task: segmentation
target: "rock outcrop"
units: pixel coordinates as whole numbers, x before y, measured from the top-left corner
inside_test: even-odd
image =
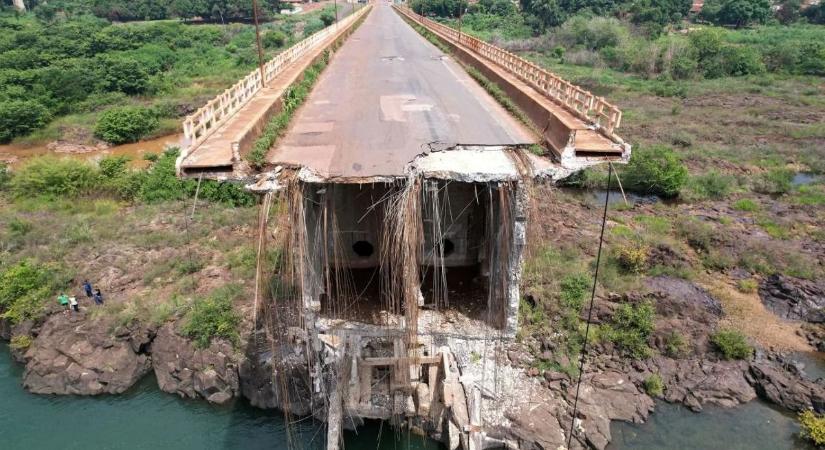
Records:
[[[152,363],[160,390],[190,398],[202,397],[213,403],[224,404],[240,394],[240,383],[238,369],[238,357],[231,343],[221,339],[213,340],[209,347],[202,349],[196,348],[191,340],[181,336],[175,331],[175,325],[170,323],[160,328],[152,344]]]
[[[764,279],[759,288],[759,294],[762,301],[765,306],[779,316],[786,319],[801,320],[813,323],[825,323],[825,283],[819,283],[779,274],[775,274]]]
[[[111,333],[111,324],[104,321],[87,320],[83,314],[69,316],[58,314],[50,317],[44,324],[24,357],[28,360],[23,376],[23,384],[26,389],[36,394],[71,394],[82,395],[115,394],[124,392],[150,370],[151,362],[144,345],[149,338],[149,332],[145,330],[124,328],[115,333]]]
[[[789,370],[783,368],[781,364],[775,361],[762,360],[753,362],[749,367],[748,378],[753,385],[760,397],[793,411],[802,411],[808,409],[812,409],[819,413],[825,412],[825,381],[820,380],[816,381],[807,380]]]

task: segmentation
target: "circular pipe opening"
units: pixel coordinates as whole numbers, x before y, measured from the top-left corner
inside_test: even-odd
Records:
[[[374,248],[372,244],[366,241],[358,241],[353,244],[352,248],[356,255],[363,257],[367,257],[371,256],[374,252]]]
[[[452,254],[455,250],[455,246],[453,242],[449,239],[444,239],[443,241],[442,239],[443,256],[448,256]]]

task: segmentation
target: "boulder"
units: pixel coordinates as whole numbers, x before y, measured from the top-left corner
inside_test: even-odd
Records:
[[[694,359],[676,360],[663,357],[657,357],[652,360],[649,365],[662,379],[665,387],[664,396],[665,401],[682,403],[689,408],[695,411],[701,411],[704,404],[713,404],[725,407],[729,407],[748,402],[756,397],[756,393],[745,375],[748,369],[748,363],[743,361],[710,361]]]
[[[192,341],[178,334],[175,329],[175,324],[165,324],[160,330],[151,345],[153,366],[160,390],[177,394],[183,397],[194,398],[202,397],[211,402],[222,404],[239,395],[240,387],[237,358],[232,344],[224,340],[215,340],[205,349],[196,348]]]
[[[752,363],[749,368],[748,377],[759,396],[785,408],[795,411],[802,411],[808,409],[812,409],[819,413],[825,412],[825,380],[812,381],[802,378],[798,371],[795,375],[791,370],[786,370],[774,361],[763,360]]]
[[[759,294],[762,301],[765,306],[779,316],[786,319],[801,320],[813,323],[825,323],[825,283],[805,280],[781,274],[774,274],[764,279],[760,285]]]
[[[134,351],[129,339],[110,334],[111,324],[104,320],[87,320],[82,313],[71,316],[59,314],[50,317],[43,325],[38,335],[24,356],[28,360],[23,376],[23,386],[31,392],[41,394],[63,394],[90,395],[123,393],[151,369],[151,360],[148,354]]]

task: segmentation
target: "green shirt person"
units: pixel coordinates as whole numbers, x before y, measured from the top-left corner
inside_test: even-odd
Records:
[[[65,307],[63,308],[68,308],[69,302],[69,297],[64,293],[59,296],[58,295],[58,300],[61,306]]]

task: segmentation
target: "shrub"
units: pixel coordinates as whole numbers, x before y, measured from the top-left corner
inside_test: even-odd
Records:
[[[26,334],[18,335],[13,336],[9,344],[9,347],[14,350],[23,350],[27,349],[32,345],[32,337]]]
[[[825,445],[825,417],[817,414],[810,410],[806,410],[799,414],[798,419],[800,423],[800,435],[801,437],[810,441],[819,446]]]
[[[678,358],[684,356],[688,351],[688,344],[682,334],[677,331],[671,331],[665,338],[665,354],[672,358]]]
[[[641,273],[647,265],[649,250],[646,246],[639,244],[628,244],[618,246],[616,252],[617,261],[623,270],[630,273]]]
[[[119,144],[137,141],[151,133],[158,127],[159,123],[157,118],[151,110],[145,108],[132,106],[126,106],[107,110],[101,114],[95,127],[95,135],[99,138],[107,142],[115,144]]]
[[[740,199],[733,204],[733,208],[739,211],[753,212],[759,210],[759,204],[755,200],[751,199]]]
[[[17,136],[23,136],[46,125],[51,117],[47,108],[35,100],[12,100],[10,101],[0,102],[0,143],[5,143],[10,141]]]
[[[614,312],[612,319],[612,326],[607,336],[613,342],[621,349],[635,358],[645,358],[651,355],[651,350],[647,342],[654,328],[655,311],[651,302],[644,302],[637,305],[623,304]]]
[[[59,286],[58,277],[54,271],[48,267],[30,260],[24,260],[12,265],[8,266],[0,271],[0,311],[4,311],[0,316],[15,324],[27,319],[35,318],[43,313],[43,307],[53,293],[54,289]]]
[[[102,71],[100,83],[103,90],[108,91],[118,91],[128,95],[137,95],[145,92],[149,85],[149,76],[140,62],[134,59],[121,56],[106,55],[98,59]]]
[[[109,157],[106,157],[100,160],[98,164],[101,175],[108,178],[116,178],[124,176],[127,172],[127,165],[129,158],[125,156],[113,156]]]
[[[592,286],[590,278],[586,274],[579,273],[566,276],[561,282],[561,295],[562,305],[573,310],[578,311],[582,308],[585,302],[588,289]]]
[[[628,189],[644,194],[653,194],[665,197],[673,197],[677,195],[687,180],[688,176],[687,169],[673,150],[663,146],[655,146],[638,149],[631,158],[629,163],[622,172],[623,181]]]
[[[738,281],[736,287],[739,292],[746,293],[753,293],[757,291],[758,285],[757,281],[753,279],[743,279]]]
[[[8,170],[7,166],[3,163],[0,163],[0,191],[4,190],[7,185],[11,179],[11,175]]]
[[[320,19],[324,25],[325,27],[330,25],[336,21],[334,13],[327,11],[325,11],[325,12],[321,14]]]
[[[657,397],[662,395],[664,387],[663,382],[659,374],[653,374],[644,380],[644,387],[647,394],[651,396]]]
[[[237,344],[239,338],[238,329],[240,322],[240,316],[233,310],[233,301],[243,293],[238,285],[227,285],[213,291],[208,297],[196,300],[188,313],[183,329],[184,334],[193,339],[196,345],[201,348],[207,348],[214,338],[223,338]]]
[[[263,38],[263,43],[264,47],[269,48],[279,48],[284,46],[287,40],[287,36],[283,32],[275,30],[277,31],[271,31],[265,34]]]
[[[694,177],[691,181],[690,189],[695,193],[698,198],[708,198],[716,200],[726,197],[732,190],[736,181],[733,176],[721,174],[715,171],[710,172]]]
[[[744,335],[737,331],[733,330],[720,330],[711,336],[711,341],[715,347],[726,360],[741,359],[746,359],[750,357],[753,350],[748,344]]]
[[[11,192],[18,197],[36,197],[40,196],[59,197],[74,197],[93,191],[99,179],[94,167],[84,162],[72,159],[59,159],[49,156],[32,158],[28,163],[15,173],[9,184]]]
[[[753,187],[756,192],[767,194],[783,194],[789,192],[792,188],[792,182],[794,175],[792,171],[785,169],[773,169],[768,172],[759,175],[754,181],[754,185]]]

